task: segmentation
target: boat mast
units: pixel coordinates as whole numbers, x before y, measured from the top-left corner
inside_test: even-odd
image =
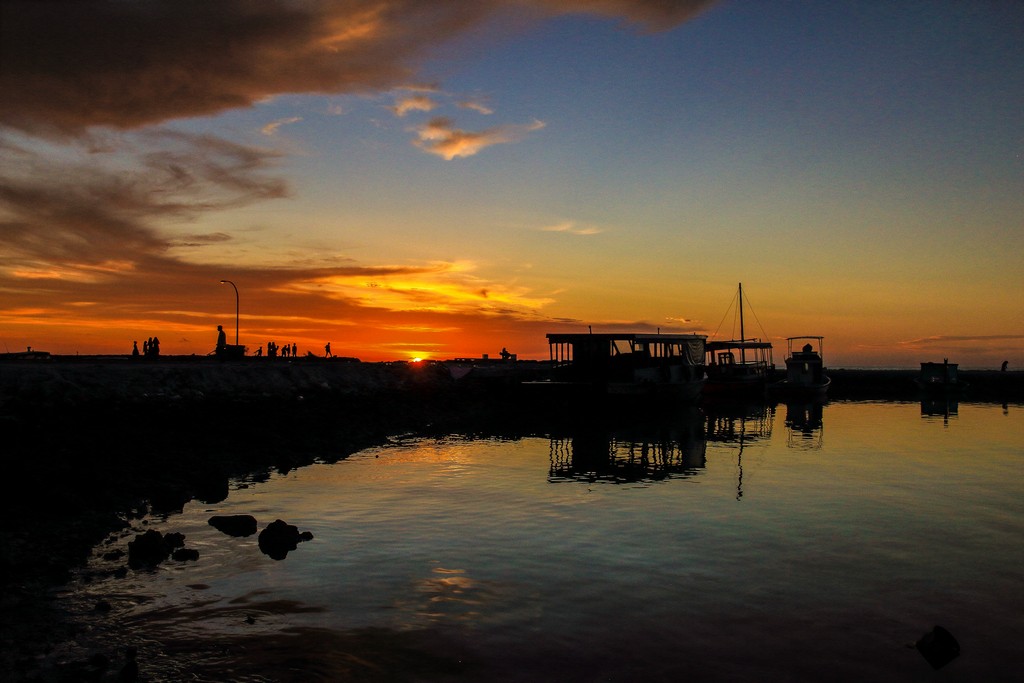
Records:
[[[740,282],[738,287],[739,307],[740,331],[741,331],[740,340],[742,343],[745,339],[744,332],[743,307],[742,282]],[[741,346],[741,362],[745,364],[745,349]]]
[[[742,287],[742,283],[739,283],[739,309],[740,331],[741,331],[740,340],[741,342],[745,340],[744,333],[743,305]]]

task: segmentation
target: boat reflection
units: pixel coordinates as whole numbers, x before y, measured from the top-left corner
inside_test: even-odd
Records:
[[[823,401],[798,401],[786,403],[786,410],[785,425],[787,429],[787,447],[802,450],[820,450],[823,445]]]
[[[764,401],[748,402],[720,402],[704,402],[703,408],[706,422],[706,433],[708,441],[719,443],[734,443],[742,446],[751,441],[771,438],[775,414],[775,406]]]
[[[933,394],[924,396],[920,400],[920,411],[921,417],[925,419],[942,418],[944,424],[948,424],[949,420],[958,416],[959,400],[956,395],[950,394]]]
[[[705,468],[706,448],[703,417],[697,407],[684,407],[669,420],[631,422],[628,426],[617,427],[604,422],[576,425],[565,433],[550,435],[549,481],[553,483],[571,481],[590,483],[601,482],[618,484],[631,483],[650,483],[669,479],[691,477]]]

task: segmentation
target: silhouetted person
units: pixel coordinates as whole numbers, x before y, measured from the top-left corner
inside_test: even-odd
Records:
[[[160,351],[159,347],[160,343],[158,337],[154,336],[152,339],[150,346],[150,350],[151,354],[155,357],[159,356]]]
[[[508,352],[507,348],[503,347],[500,353],[500,355],[503,360],[508,360],[511,356],[511,354],[512,353]]]
[[[150,344],[153,338],[149,338],[143,342],[143,356],[150,356]]]
[[[221,355],[225,352],[227,344],[226,343],[226,335],[221,325],[217,326],[218,333],[215,351],[216,355]]]
[[[331,349],[331,345],[329,341],[325,346],[325,358],[329,358],[334,356],[333,355]]]
[[[137,341],[133,341],[133,345],[132,356],[137,358],[140,354]],[[1005,368],[1005,363],[1004,365],[1004,370]]]
[[[263,349],[262,344],[258,349],[255,354],[255,357],[262,357],[263,353]]]
[[[293,358],[297,356],[297,345],[293,342],[291,346],[291,355]]]
[[[1007,371],[1008,363],[1008,361],[1004,360],[1001,365],[1001,371],[1003,372]]]

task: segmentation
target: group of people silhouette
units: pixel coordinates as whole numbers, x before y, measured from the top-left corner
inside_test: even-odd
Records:
[[[144,341],[140,352],[138,341],[133,341],[132,357],[157,357],[160,353],[160,341],[157,336],[153,336]],[[280,347],[275,341],[269,341],[267,345],[267,357],[274,358],[279,356],[285,358],[298,358],[298,348],[296,343],[286,344]],[[229,348],[225,332],[222,325],[217,325],[217,341],[213,354],[222,357],[230,351],[241,351],[242,347],[233,347]],[[330,341],[325,346],[325,357],[329,358],[333,357]],[[263,347],[261,345],[253,355],[258,358],[264,356]]]
[[[155,336],[149,338],[143,342],[143,346],[141,354],[138,345],[138,341],[133,341],[132,357],[138,357],[142,356],[147,357],[157,357],[160,353],[160,340]]]
[[[285,358],[298,356],[297,346],[294,342],[290,345],[286,344],[280,348],[276,342],[270,341],[267,345],[267,356],[272,358],[280,356]],[[263,354],[263,348],[261,345],[254,356],[261,357]]]

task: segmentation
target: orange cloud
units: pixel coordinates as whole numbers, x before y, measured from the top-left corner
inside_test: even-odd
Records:
[[[344,299],[355,304],[394,312],[427,311],[448,313],[457,312],[470,312],[481,315],[498,314],[514,316],[521,313],[536,311],[551,303],[552,299],[532,297],[526,288],[516,288],[485,281],[472,275],[473,265],[464,263],[434,263],[419,267],[379,267],[348,272],[337,272],[305,280],[297,279],[284,286],[281,291],[300,292],[316,292],[322,296]]]
[[[524,125],[509,125],[496,127],[477,132],[469,132],[454,128],[450,119],[443,117],[439,117],[412,129],[419,138],[414,144],[428,152],[449,160],[459,157],[467,157],[472,156],[493,145],[510,143],[520,140],[529,133],[544,128],[545,124],[539,121]]]
[[[267,124],[260,131],[265,135],[271,136],[276,134],[281,126],[296,123],[302,121],[302,117],[287,117],[289,118],[280,119]]]
[[[437,103],[427,96],[421,95],[414,95],[400,98],[393,107],[389,108],[398,116],[403,117],[411,111],[421,111],[428,112],[436,108]]]

